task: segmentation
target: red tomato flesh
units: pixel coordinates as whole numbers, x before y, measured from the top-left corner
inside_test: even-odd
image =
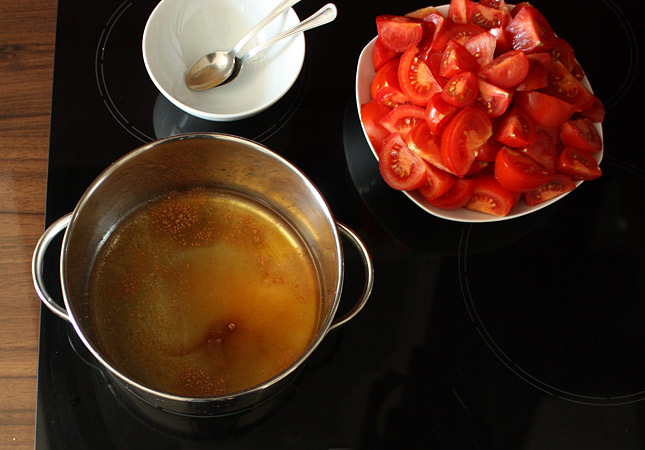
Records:
[[[441,86],[436,81],[425,61],[420,58],[418,54],[418,48],[413,46],[404,52],[401,58],[398,68],[398,78],[399,84],[402,90],[411,102],[420,106],[425,106],[433,95],[441,90]]]
[[[546,94],[535,91],[525,92],[527,91],[515,92],[514,103],[521,108],[535,121],[537,125],[545,127],[558,127],[571,117],[572,114],[577,111],[576,107],[568,103]]]
[[[427,178],[426,169],[426,165],[423,160],[409,149],[401,137],[398,133],[391,133],[384,141],[382,150],[379,156],[379,170],[383,178],[388,185],[394,189],[399,190],[412,190],[417,189],[423,186]]]
[[[391,133],[398,132],[404,140],[407,137],[410,132],[418,122],[424,120],[425,113],[425,109],[419,106],[408,104],[403,104],[395,108],[382,118],[379,123],[387,130]]]
[[[441,154],[445,165],[449,170],[460,178],[466,175],[469,170],[472,163],[477,156],[481,148],[492,135],[492,125],[487,115],[478,109],[471,107],[465,107],[458,112],[449,122],[441,136]]]
[[[462,72],[449,79],[441,92],[442,99],[453,106],[460,107],[470,106],[477,98],[479,93],[478,84],[478,78],[471,72]]]
[[[577,119],[566,121],[561,127],[560,137],[562,143],[566,146],[573,147],[591,152],[599,152],[602,148],[602,141],[599,134],[590,119],[583,117]]]
[[[526,147],[535,140],[537,133],[534,121],[527,114],[517,107],[513,107],[503,115],[500,118],[496,125],[493,137],[501,143],[510,147],[517,148]]]
[[[422,22],[420,20],[408,17],[393,15],[384,15],[376,17],[376,24],[378,35],[381,39],[384,46],[390,50],[396,52],[403,52],[412,46],[416,46],[422,38],[423,32]]]
[[[445,194],[450,190],[457,180],[453,175],[438,168],[432,165],[428,164],[426,168],[427,179],[424,185],[418,189],[420,194],[428,201],[432,201]]]
[[[523,198],[528,206],[534,206],[568,192],[572,191],[575,187],[574,181],[569,177],[563,174],[555,174],[547,183],[536,189],[525,193]]]
[[[548,182],[551,178],[551,174],[534,160],[525,154],[513,149],[506,147],[502,147],[497,154],[495,162],[495,178],[500,185],[512,192],[520,193],[529,191],[537,188]]]
[[[592,180],[601,176],[602,172],[596,161],[590,153],[584,150],[580,150],[572,147],[565,147],[563,151],[561,152],[556,165],[556,172],[570,176],[574,181],[587,180]]]
[[[517,85],[527,76],[529,69],[529,61],[527,57],[523,52],[512,50],[496,58],[481,70],[480,74],[494,85],[504,88],[508,88]]]
[[[511,36],[511,44],[513,49],[529,53],[548,51],[555,46],[557,42],[555,34],[547,20],[544,17],[536,8],[529,4],[525,4],[516,12],[514,9],[514,16],[506,29]]]
[[[474,183],[472,179],[456,179],[456,181],[447,193],[428,202],[435,207],[448,210],[461,208],[471,199],[474,189]]]
[[[498,216],[506,216],[516,203],[516,195],[500,185],[492,175],[477,175],[472,178],[473,184],[473,194],[469,201],[463,206],[468,209]]]

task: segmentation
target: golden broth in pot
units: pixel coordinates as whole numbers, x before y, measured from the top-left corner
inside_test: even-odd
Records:
[[[89,290],[93,335],[98,349],[115,368],[132,379],[155,390],[186,397],[213,397],[240,391],[260,384],[283,371],[305,352],[316,334],[320,304],[320,286],[315,264],[304,242],[287,222],[272,210],[256,201],[234,192],[201,188],[174,192],[151,201],[122,220],[105,242],[92,269]]]

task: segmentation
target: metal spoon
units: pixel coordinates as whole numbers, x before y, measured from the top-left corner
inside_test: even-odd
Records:
[[[243,63],[251,57],[273,44],[287,37],[325,24],[334,20],[338,14],[335,4],[329,3],[306,19],[291,28],[284,31],[253,48],[240,58],[235,56],[244,45],[239,44],[230,52],[219,51],[204,56],[197,61],[186,77],[186,85],[193,90],[206,90],[230,82],[239,74]],[[275,10],[286,8],[300,0],[285,2]],[[259,24],[251,32],[258,28]],[[268,23],[266,19],[262,21]]]

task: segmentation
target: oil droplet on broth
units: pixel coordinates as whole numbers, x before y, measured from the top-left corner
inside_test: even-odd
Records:
[[[96,345],[116,368],[129,377],[154,389],[182,396],[206,397],[231,393],[260,384],[285,369],[304,352],[313,339],[319,315],[320,288],[315,265],[306,246],[290,226],[274,212],[250,199],[227,191],[197,189],[169,194],[147,204],[122,221],[108,238],[93,269],[89,287],[90,311]]]

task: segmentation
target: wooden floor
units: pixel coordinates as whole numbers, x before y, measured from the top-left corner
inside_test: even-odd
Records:
[[[37,380],[37,357],[40,304],[33,287],[30,264],[34,247],[43,230],[46,189],[46,178],[57,0],[0,0],[0,449],[33,449]]]

